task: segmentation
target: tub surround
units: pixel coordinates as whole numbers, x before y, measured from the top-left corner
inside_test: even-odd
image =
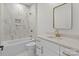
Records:
[[[45,35],[38,35],[37,37],[51,42],[54,43],[58,44],[59,45],[63,46],[76,51],[79,52],[79,40],[72,38],[74,39],[67,37],[56,37],[52,35],[47,36]]]

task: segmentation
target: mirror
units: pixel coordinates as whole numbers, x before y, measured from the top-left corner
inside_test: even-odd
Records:
[[[58,29],[71,29],[72,27],[72,4],[70,3],[64,3],[62,4],[57,6],[53,8],[53,28]]]

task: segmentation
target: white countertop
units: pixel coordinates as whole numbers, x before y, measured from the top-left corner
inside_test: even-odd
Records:
[[[48,40],[52,42],[56,43],[65,47],[67,47],[74,50],[79,52],[79,40],[77,39],[70,38],[66,37],[50,37],[42,35],[38,35],[39,38],[43,38],[44,40]]]

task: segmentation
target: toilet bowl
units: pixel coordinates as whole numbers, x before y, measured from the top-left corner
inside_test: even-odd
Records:
[[[35,54],[35,42],[31,42],[25,45],[27,49],[27,52],[28,56],[34,56]]]

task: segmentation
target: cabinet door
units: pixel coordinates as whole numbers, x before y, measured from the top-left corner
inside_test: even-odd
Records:
[[[42,54],[41,55],[41,50],[38,48],[36,48],[36,56],[41,56]]]
[[[37,56],[41,56],[42,54],[42,42],[40,38],[37,38],[36,43],[36,54]]]
[[[2,56],[2,52],[0,48],[0,56]]]
[[[54,56],[58,56],[59,54],[59,46],[56,44],[55,43],[44,40],[42,40],[43,45],[42,43],[43,47],[43,55]]]
[[[66,47],[62,47],[61,45],[60,50],[60,56],[79,56],[79,52],[77,52],[74,50],[70,49]]]
[[[52,50],[49,50],[52,48],[49,48],[45,46],[44,45],[43,50],[42,56],[58,56],[59,54]]]
[[[37,40],[36,44],[36,45],[40,47],[36,49],[37,51],[38,56],[39,55],[46,56],[58,56],[59,54],[59,46],[57,44],[53,43],[50,42],[43,39],[37,38],[39,39],[36,39],[40,41],[38,42]],[[39,53],[38,54],[38,52],[39,52]]]
[[[1,55],[1,50],[0,52],[0,57]]]

